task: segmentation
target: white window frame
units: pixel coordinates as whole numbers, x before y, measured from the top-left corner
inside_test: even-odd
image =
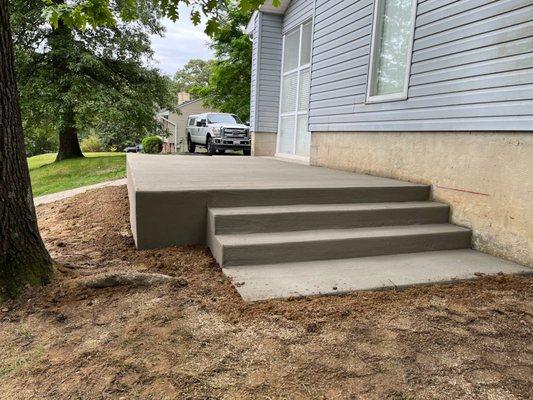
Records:
[[[296,150],[298,122],[298,116],[303,115],[308,115],[309,111],[309,103],[305,111],[301,111],[298,109],[300,97],[300,72],[305,69],[309,69],[309,73],[311,73],[312,50],[313,31],[314,27],[311,19],[309,19],[283,34],[282,43],[281,75],[280,84],[280,98],[278,108],[278,131],[276,143],[276,152],[275,156],[278,157],[304,161],[309,161],[309,156],[303,156],[295,154]],[[283,77],[294,73],[297,73],[296,92],[296,110],[293,112],[281,112],[283,98]],[[287,71],[283,72],[284,60],[284,54],[286,37],[297,30],[299,30],[298,63],[297,67]],[[294,135],[292,148],[295,153],[279,153],[281,137],[281,117],[294,116]],[[311,51],[309,64],[300,65],[302,49],[303,26],[309,23],[311,24]]]
[[[385,0],[375,0],[374,5],[372,31],[372,36],[368,74],[366,100],[367,103],[371,103],[391,101],[406,100],[408,97],[409,82],[412,59],[415,26],[417,11],[417,0],[411,0],[411,28],[408,39],[408,45],[406,57],[407,69],[406,67],[404,88],[402,92],[383,95],[372,95],[372,90],[376,83],[376,65],[378,54],[377,50],[378,42],[377,37],[380,32],[378,32],[379,17],[383,14],[383,8]]]

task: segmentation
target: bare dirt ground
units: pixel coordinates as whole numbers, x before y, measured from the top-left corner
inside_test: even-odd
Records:
[[[191,247],[136,252],[129,229],[126,188],[117,186],[86,193],[70,199],[38,207],[39,222],[45,241],[58,265],[55,282],[45,288],[29,288],[19,300],[0,306],[0,399],[432,399],[533,399],[533,277],[496,277],[450,286],[418,287],[399,292],[391,291],[357,293],[351,295],[244,304],[205,248]],[[79,284],[103,271],[153,272],[174,276],[173,282],[140,287],[131,285],[94,289]]]

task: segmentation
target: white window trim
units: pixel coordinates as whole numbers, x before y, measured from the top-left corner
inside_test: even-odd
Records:
[[[299,115],[308,115],[309,111],[309,106],[308,104],[307,109],[302,111],[298,110],[300,93],[300,72],[303,70],[308,68],[310,73],[311,71],[312,48],[311,47],[310,62],[300,66],[301,57],[301,49],[303,34],[303,26],[311,22],[311,42],[313,39],[313,32],[314,26],[311,18],[309,19],[283,34],[282,41],[281,75],[280,84],[280,98],[278,108],[278,133],[276,136],[276,151],[275,156],[277,157],[296,160],[298,161],[309,162],[309,156],[302,156],[291,153],[285,153],[279,152],[281,137],[280,131],[281,127],[281,118],[285,116],[294,116],[295,120],[294,126],[293,151],[296,151],[297,133],[297,123]],[[296,86],[297,90],[296,101],[296,110],[292,112],[281,113],[281,109],[283,98],[283,77],[296,72],[297,74],[297,81]],[[285,42],[287,36],[297,30],[299,30],[298,64],[299,66],[287,71],[283,72]]]
[[[404,90],[401,92],[383,95],[371,95],[372,88],[375,84],[376,74],[375,62],[378,55],[376,49],[378,44],[377,41],[378,17],[383,13],[383,5],[385,0],[375,0],[373,13],[372,36],[368,74],[366,98],[366,103],[372,103],[392,101],[405,100],[408,98],[409,82],[412,60],[415,26],[418,0],[411,0],[411,29],[409,34],[406,58],[407,66],[405,74],[405,81]]]

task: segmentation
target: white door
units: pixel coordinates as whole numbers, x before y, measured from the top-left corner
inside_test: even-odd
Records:
[[[312,21],[307,21],[283,36],[283,51],[281,81],[280,106],[278,129],[277,154],[282,155],[296,156],[304,158],[309,158],[310,140],[310,134],[308,130],[308,113],[310,82],[310,67],[312,32]]]

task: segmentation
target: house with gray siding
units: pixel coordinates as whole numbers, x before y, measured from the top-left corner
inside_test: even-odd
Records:
[[[433,198],[451,205],[453,223],[472,228],[475,248],[529,265],[533,263],[533,91],[533,0],[283,0],[277,8],[268,1],[252,16],[247,29],[253,43],[251,110],[252,154],[260,156],[275,156],[283,159],[431,185]]]

